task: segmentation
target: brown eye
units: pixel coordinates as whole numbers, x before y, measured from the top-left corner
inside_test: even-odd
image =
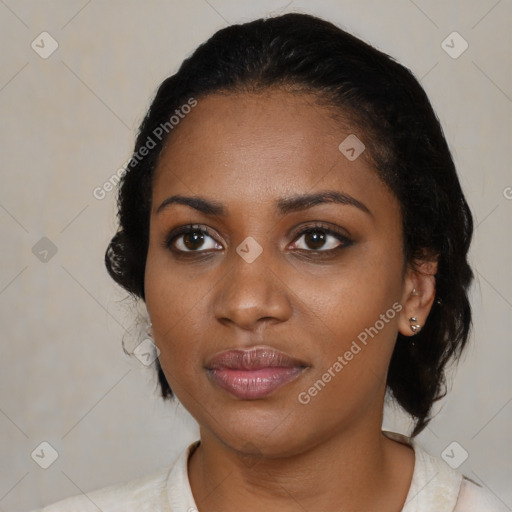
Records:
[[[204,244],[205,238],[203,233],[199,231],[196,231],[183,235],[183,245],[189,250],[193,251],[198,249]]]
[[[348,245],[348,240],[340,234],[334,233],[330,230],[322,228],[314,228],[304,231],[294,244],[294,248],[309,251],[327,251],[335,249],[341,246]]]
[[[326,235],[320,231],[310,231],[304,235],[304,240],[307,246],[313,250],[317,250],[321,248],[325,243],[326,239]]]
[[[178,252],[205,252],[211,250],[222,250],[223,248],[207,231],[206,229],[195,226],[185,226],[170,234],[165,241],[165,247]]]
[[[293,243],[291,244],[291,248],[303,253],[311,253],[310,257],[332,256],[336,253],[354,244],[354,241],[346,234],[346,230],[335,225],[327,225],[314,223],[303,227],[303,229],[297,233]]]

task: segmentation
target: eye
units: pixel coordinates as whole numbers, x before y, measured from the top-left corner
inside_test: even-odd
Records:
[[[187,225],[173,231],[166,237],[165,246],[170,249],[180,252],[204,252],[214,250],[222,250],[223,246],[218,243],[208,231],[207,227],[203,227],[196,225]]]
[[[174,230],[165,238],[164,247],[178,253],[200,253],[214,251],[219,251],[224,248],[215,238],[206,226],[196,225],[187,225]],[[310,252],[322,252],[326,253],[349,246],[353,243],[347,236],[332,228],[321,225],[314,225],[302,230],[299,237],[295,239],[292,245],[293,249]]]
[[[303,230],[300,235],[292,245],[296,249],[312,252],[327,252],[346,247],[352,244],[352,241],[346,236],[335,230],[334,229],[319,225],[315,225]]]

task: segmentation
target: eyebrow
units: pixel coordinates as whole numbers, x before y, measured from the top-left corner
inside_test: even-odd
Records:
[[[336,191],[323,191],[318,193],[297,195],[286,198],[279,199],[276,204],[278,212],[283,215],[294,212],[305,210],[321,204],[332,203],[353,206],[370,215],[372,214],[368,207],[358,200],[348,194]],[[173,195],[162,202],[156,211],[157,215],[171,204],[180,204],[188,206],[202,213],[209,215],[226,216],[227,210],[221,203],[196,196],[192,197],[177,195]]]

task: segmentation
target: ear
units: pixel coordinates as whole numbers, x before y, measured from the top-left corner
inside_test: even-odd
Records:
[[[400,333],[405,336],[411,336],[417,333],[425,324],[435,298],[436,292],[436,285],[435,276],[437,272],[437,260],[432,261],[422,260],[415,260],[414,264],[408,266],[404,280],[401,304],[402,308],[400,315],[398,328]],[[418,326],[415,333],[411,326]]]

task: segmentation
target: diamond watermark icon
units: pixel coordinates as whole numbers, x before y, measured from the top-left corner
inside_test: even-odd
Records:
[[[160,351],[151,339],[146,338],[135,348],[133,353],[138,360],[145,366],[149,366],[160,356]]]
[[[463,464],[470,454],[466,451],[458,442],[454,441],[444,449],[441,455],[442,458],[451,468],[456,469]]]
[[[254,444],[250,443],[246,443],[243,447],[241,452],[237,454],[238,458],[248,467],[252,467],[256,464],[262,459],[262,455],[260,451]]]
[[[44,31],[34,39],[31,44],[32,49],[43,59],[48,59],[57,49],[59,44],[48,32]]]
[[[451,33],[442,41],[441,46],[444,51],[453,59],[457,59],[466,51],[469,46],[468,42],[457,32],[455,31]]]
[[[343,140],[338,147],[339,151],[350,161],[354,161],[366,150],[365,146],[361,140],[354,134],[351,134]]]
[[[53,447],[50,443],[44,441],[39,444],[34,450],[31,454],[31,458],[43,469],[48,469],[57,459],[59,455],[57,451]]]
[[[256,260],[263,251],[263,249],[259,243],[252,237],[248,236],[236,249],[236,251],[247,263],[251,263]]]
[[[55,256],[58,250],[56,245],[48,238],[44,235],[32,248],[32,252],[42,263],[46,263]]]

